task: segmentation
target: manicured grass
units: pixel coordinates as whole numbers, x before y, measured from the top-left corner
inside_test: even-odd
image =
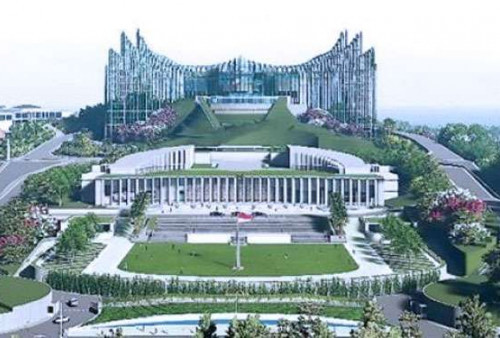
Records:
[[[262,121],[265,115],[261,114],[216,114],[217,119],[224,125],[241,126],[247,124],[253,124],[258,123]]]
[[[7,264],[7,263],[4,264],[0,263],[0,275],[4,274],[9,275],[13,275],[17,270],[20,267],[21,263],[11,263]]]
[[[129,271],[141,273],[204,276],[277,276],[326,274],[337,273],[355,270],[358,267],[343,245],[254,245],[242,246],[241,251],[241,257],[244,270],[240,271],[232,270],[235,260],[235,247],[223,244],[189,244],[151,243],[149,244],[136,244],[120,264],[120,268]]]
[[[336,134],[328,131],[324,128],[300,123],[290,112],[286,106],[286,101],[282,98],[277,101],[266,115],[259,122],[239,123],[235,122],[230,126],[216,130],[213,129],[205,115],[198,109],[193,110],[171,134],[169,138],[154,145],[158,147],[191,144],[199,146],[234,145],[251,145],[284,146],[289,144],[324,148],[353,154],[371,162],[376,162],[380,157],[381,150],[370,140],[359,137]],[[237,121],[237,117],[226,117],[218,116],[217,118],[222,122],[230,120]]]
[[[21,278],[7,277],[0,277],[0,305],[3,305],[3,309],[20,305],[42,298],[50,292],[50,287],[45,284],[31,280]],[[3,310],[0,306],[0,312]]]
[[[92,324],[107,322],[117,320],[152,316],[155,315],[178,314],[197,313],[230,313],[235,312],[235,303],[169,303],[160,305],[150,306],[120,307],[105,307],[101,313]],[[270,314],[274,313],[285,314],[300,314],[300,305],[295,303],[238,303],[238,312],[257,313],[263,313]],[[325,306],[321,311],[320,315],[328,317],[355,320],[360,320],[362,316],[362,308],[348,307]]]
[[[442,281],[428,285],[424,290],[425,294],[429,297],[433,299],[449,305],[457,306],[460,302],[464,301],[469,297],[479,294],[483,302],[486,302],[487,310],[491,313],[496,325],[500,325],[500,306],[499,306],[490,302],[497,299],[500,292],[499,288],[487,283],[487,278],[483,275],[475,274],[465,278],[454,279]]]
[[[416,198],[412,195],[412,194],[408,193],[385,201],[385,205],[390,208],[402,208],[408,206],[415,206],[417,202]]]

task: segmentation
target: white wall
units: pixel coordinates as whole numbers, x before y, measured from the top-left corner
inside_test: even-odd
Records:
[[[293,241],[291,241],[291,236],[290,234],[278,233],[272,234],[274,233],[267,233],[265,234],[248,234],[247,237],[247,243],[252,244],[289,244]]]
[[[188,234],[187,235],[187,242],[190,243],[194,243],[201,244],[199,243],[212,244],[226,244],[230,242],[231,236],[233,234],[221,233],[190,233]]]
[[[50,319],[55,314],[48,314],[47,310],[49,306],[53,305],[56,313],[58,310],[58,305],[52,303],[52,291],[47,294],[47,295],[40,299],[26,304],[14,307],[12,312],[0,314],[0,333],[5,333],[19,330],[24,328],[33,326]]]

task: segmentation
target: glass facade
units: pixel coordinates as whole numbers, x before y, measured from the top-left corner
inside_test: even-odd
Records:
[[[375,77],[376,69],[374,49],[362,50],[362,34],[358,34],[349,42],[346,32],[342,32],[333,48],[326,52],[298,65],[272,65],[253,61],[240,57],[221,63],[204,66],[181,65],[164,56],[151,52],[138,30],[135,45],[122,33],[120,53],[110,49],[105,81],[105,98],[109,107],[106,131],[111,135],[115,126],[144,120],[153,112],[176,100],[187,97],[206,96],[215,96],[223,101],[222,97],[252,101],[252,97],[256,98],[285,96],[290,97],[290,102],[312,108],[320,108],[332,111],[341,122],[354,124],[362,127],[368,132],[372,132],[376,118],[375,99]]]

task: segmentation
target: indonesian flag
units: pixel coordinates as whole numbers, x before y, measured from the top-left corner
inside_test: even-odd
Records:
[[[241,212],[239,212],[237,218],[237,222],[240,223],[250,222],[253,218],[254,217],[250,214],[245,213]]]

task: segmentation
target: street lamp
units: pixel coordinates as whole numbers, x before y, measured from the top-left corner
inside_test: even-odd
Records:
[[[6,160],[7,162],[10,161],[11,154],[10,139],[10,131],[8,131],[5,133],[6,139]]]

